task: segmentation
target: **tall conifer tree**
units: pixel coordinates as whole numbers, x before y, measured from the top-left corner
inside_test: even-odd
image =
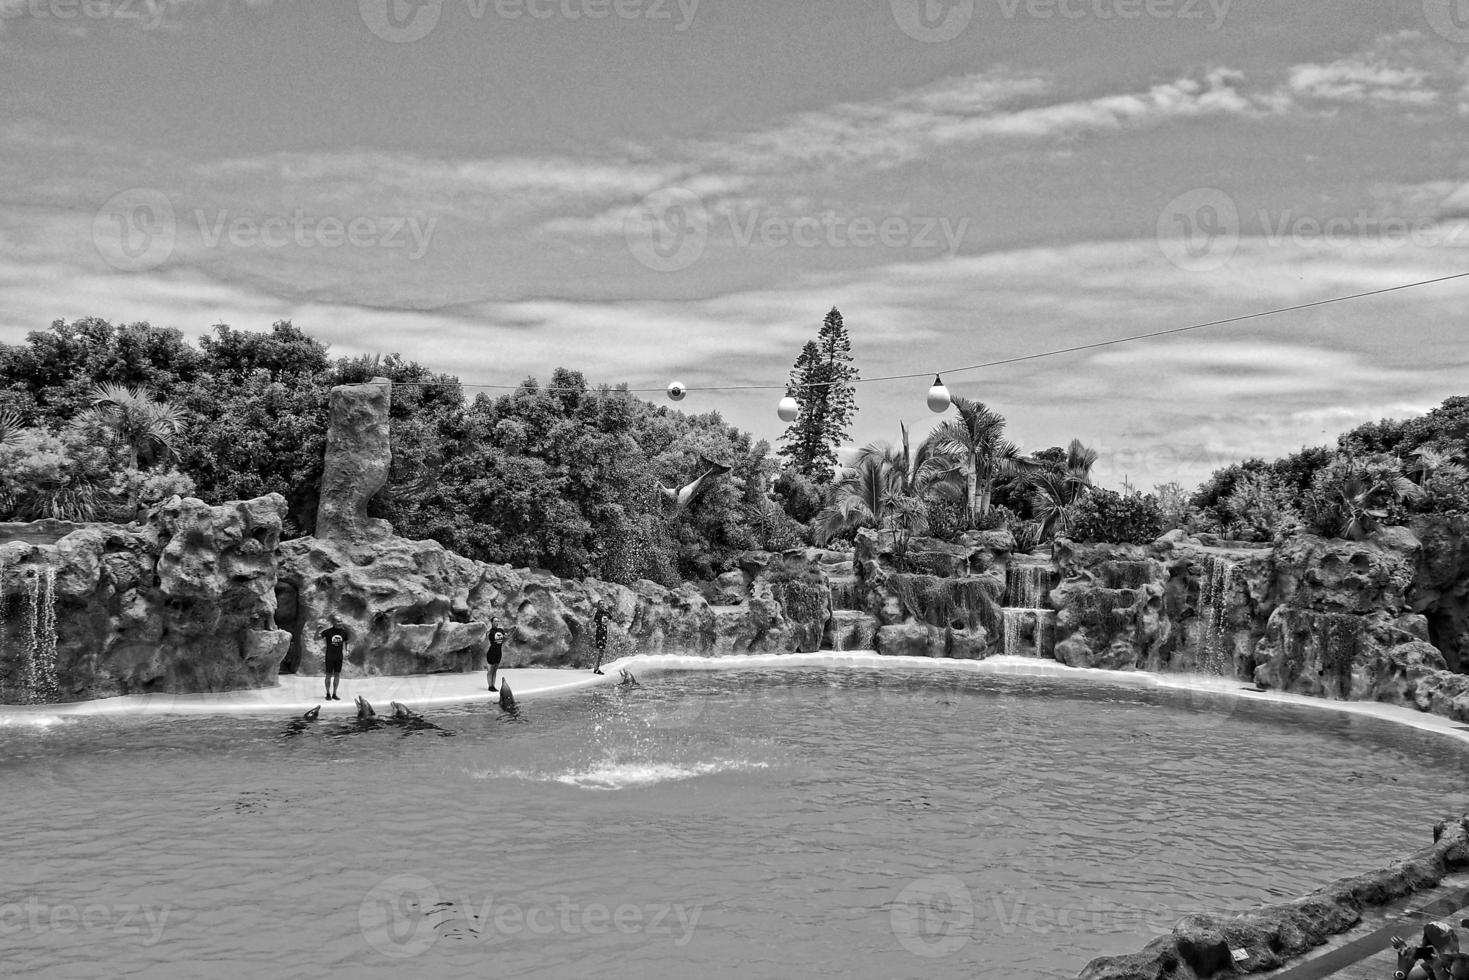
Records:
[[[841,313],[834,307],[827,315],[816,339],[806,344],[792,369],[786,392],[800,404],[800,414],[783,435],[785,445],[780,451],[790,468],[820,483],[830,482],[838,463],[836,450],[848,437],[848,429],[856,410],[853,382],[858,380],[858,370],[852,363],[851,346]]]

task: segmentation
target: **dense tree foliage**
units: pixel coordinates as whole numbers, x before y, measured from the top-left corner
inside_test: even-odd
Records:
[[[89,319],[56,322],[17,345],[0,345],[0,518],[134,519],[142,510],[181,492],[217,502],[279,492],[289,501],[289,534],[310,533],[315,523],[331,387],[385,377],[392,382],[393,469],[371,509],[409,537],[434,539],[470,557],[628,583],[645,577],[667,584],[722,573],[747,549],[784,550],[819,539],[839,542],[866,526],[902,539],[924,533],[951,539],[971,529],[1008,528],[1026,551],[1056,537],[1139,542],[1173,527],[1265,542],[1300,529],[1355,538],[1422,513],[1469,513],[1469,398],[1457,397],[1419,418],[1359,425],[1331,447],[1310,447],[1273,462],[1252,459],[1217,471],[1190,497],[1174,482],[1147,496],[1093,487],[1090,472],[1097,455],[1079,442],[1027,454],[1005,437],[1005,417],[979,402],[956,396],[956,413],[917,446],[874,444],[859,451],[851,468],[837,470],[836,453],[854,412],[850,342],[835,308],[799,358],[791,381],[803,414],[787,434],[779,470],[768,446],[725,424],[718,414],[690,416],[636,399],[625,387],[591,387],[579,371],[557,368],[546,387],[529,378],[507,395],[466,400],[460,381],[395,355],[333,359],[325,346],[284,320],[265,332],[238,331],[221,323],[191,345],[178,330]],[[714,471],[682,504],[672,498],[712,467]]]
[[[1380,525],[1408,521],[1414,514],[1469,513],[1469,398],[1455,397],[1424,415],[1404,420],[1384,420],[1365,424],[1339,437],[1336,448],[1310,447],[1272,462],[1253,459],[1216,471],[1191,499],[1190,527],[1244,540],[1268,541],[1299,528],[1329,536],[1361,537]]]
[[[394,382],[391,416],[393,462],[388,484],[370,507],[408,537],[435,539],[471,557],[629,582],[648,576],[663,582],[724,571],[741,548],[798,546],[803,532],[767,494],[776,470],[767,446],[724,424],[718,415],[690,417],[637,400],[624,389],[589,389],[581,374],[559,368],[544,391],[530,379],[509,396],[466,403],[458,378],[433,372],[400,356],[339,358],[287,321],[266,332],[238,331],[221,324],[192,347],[179,332],[141,323],[118,327],[92,318],[32,333],[24,345],[0,347],[0,505],[10,517],[68,516],[80,519],[132,519],[137,509],[182,492],[217,501],[281,492],[289,502],[290,533],[311,533],[317,509],[330,387],[384,377]],[[706,459],[732,468],[701,486],[693,502],[677,516],[658,484],[677,489],[701,472]]]

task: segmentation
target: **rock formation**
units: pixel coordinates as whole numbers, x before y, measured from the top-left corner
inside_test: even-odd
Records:
[[[1171,934],[1152,941],[1139,953],[1096,958],[1081,971],[1076,980],[1201,980],[1271,970],[1357,924],[1368,907],[1377,907],[1437,885],[1447,873],[1469,867],[1469,818],[1439,822],[1434,829],[1434,843],[1391,867],[1339,880],[1304,897],[1226,918],[1201,915],[1187,915],[1174,926]]]
[[[385,378],[374,378],[370,383],[332,388],[329,398],[329,422],[315,536],[331,541],[355,543],[384,539],[392,535],[391,524],[368,516],[368,504],[387,482],[391,463],[391,449],[389,437],[389,412],[391,401],[391,382]]]
[[[272,685],[290,636],[275,627],[276,553],[286,501],[274,495],[211,507],[198,500],[173,498],[133,525],[68,525],[58,522],[0,526],[0,701],[12,703],[87,699],[128,693],[222,691]]]
[[[1000,654],[1049,658],[1071,666],[1207,673],[1321,697],[1384,700],[1469,721],[1469,679],[1453,670],[1469,660],[1469,519],[1441,518],[1381,531],[1365,542],[1331,541],[1299,533],[1273,546],[1232,544],[1175,530],[1148,546],[1056,543],[1049,554],[1018,554],[1008,531],[971,532],[955,542],[861,530],[850,550],[799,549],[781,554],[748,551],[715,581],[669,589],[644,580],[630,586],[561,580],[544,572],[473,562],[431,541],[407,541],[368,512],[390,469],[388,380],[333,389],[316,536],[280,543],[281,501],[275,496],[217,506],[175,498],[135,525],[76,525],[53,521],[0,526],[0,701],[25,701],[147,691],[221,690],[271,684],[277,671],[321,672],[320,633],[333,614],[351,631],[347,676],[466,671],[479,665],[489,620],[496,617],[510,630],[506,665],[589,666],[594,656],[589,624],[597,600],[614,610],[608,656],[669,651],[701,656],[869,648],[882,654],[977,659]]]

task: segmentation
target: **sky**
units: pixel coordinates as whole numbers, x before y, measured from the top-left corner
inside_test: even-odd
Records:
[[[932,374],[1005,415],[1022,450],[1082,441],[1100,451],[1099,484],[1195,484],[1229,462],[1327,443],[1358,422],[1417,414],[1466,389],[1467,278],[991,368],[973,366],[1469,273],[1469,0],[431,0],[0,0],[0,342],[16,343],[60,317],[152,322],[197,338],[218,322],[255,331],[287,318],[341,355],[394,352],[472,384],[510,387],[564,365],[595,383],[627,383],[657,402],[674,379],[691,389],[680,410],[711,412],[775,444],[784,428],[775,410],[795,358],[833,306],[842,311],[863,378],[914,377],[860,384],[851,444],[898,440],[901,421],[919,437],[940,421],[924,404]]]

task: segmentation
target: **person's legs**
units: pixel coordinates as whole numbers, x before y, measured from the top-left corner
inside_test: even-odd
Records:
[[[597,654],[593,673],[597,675],[604,675],[600,668],[605,652],[605,641],[596,643]]]
[[[340,680],[340,671],[330,675],[331,687],[331,699],[336,700],[341,700],[337,693]]]
[[[489,669],[489,691],[496,691],[497,687],[496,683],[498,672],[498,664],[492,664]]]

